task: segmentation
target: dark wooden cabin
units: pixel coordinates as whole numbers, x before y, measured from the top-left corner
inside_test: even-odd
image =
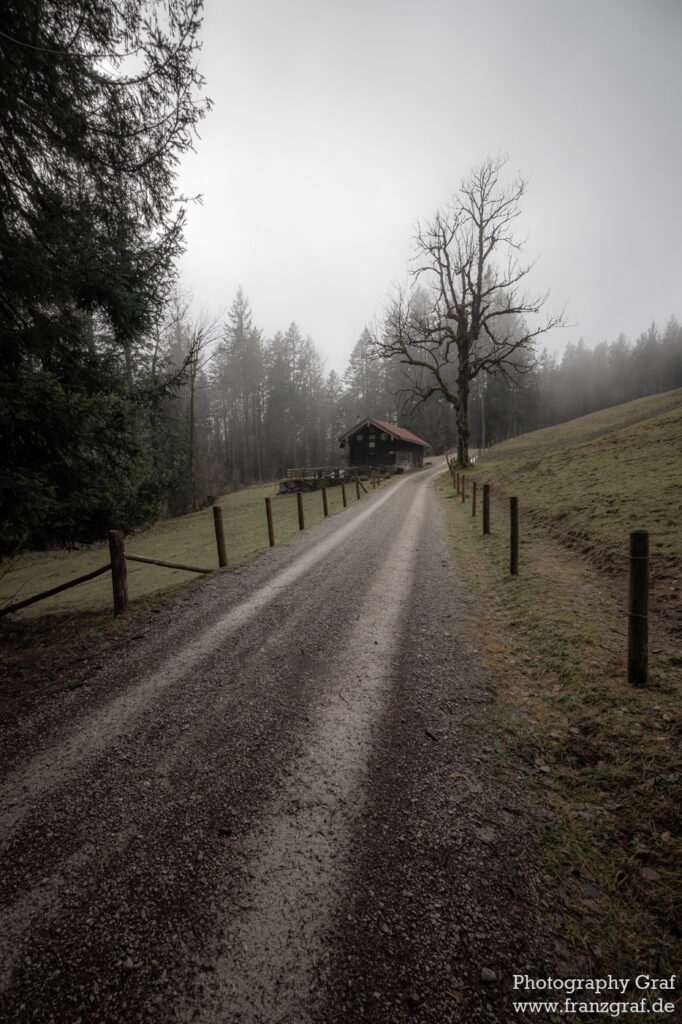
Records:
[[[346,461],[350,467],[363,468],[401,468],[405,470],[419,468],[423,465],[424,450],[431,445],[409,431],[396,425],[369,416],[358,423],[339,438],[340,447],[346,450]]]

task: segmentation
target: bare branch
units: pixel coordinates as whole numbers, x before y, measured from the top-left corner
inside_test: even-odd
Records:
[[[535,263],[522,261],[525,241],[514,234],[527,184],[520,176],[510,186],[501,182],[505,159],[501,157],[484,161],[470,173],[446,207],[425,223],[418,223],[414,240],[415,253],[410,265],[411,288],[400,290],[386,312],[382,336],[374,342],[377,353],[387,358],[395,358],[416,372],[408,384],[413,403],[420,404],[439,393],[455,408],[458,433],[458,458],[463,465],[468,461],[468,404],[470,384],[480,372],[496,370],[510,380],[534,365],[534,340],[564,323],[563,313],[530,325],[527,318],[540,316],[548,295],[527,296],[520,289]]]

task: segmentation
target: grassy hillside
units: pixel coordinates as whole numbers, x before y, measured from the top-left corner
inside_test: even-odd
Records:
[[[297,504],[295,495],[277,496],[275,484],[264,484],[226,495],[216,501],[222,508],[229,565],[237,565],[263,552],[269,546],[264,498],[271,497],[276,544],[282,543],[298,534]],[[109,561],[108,545],[102,544],[77,551],[30,552],[19,558],[0,578],[0,606],[12,604],[90,572]],[[196,513],[159,521],[149,528],[126,538],[126,550],[136,554],[210,568],[218,566],[212,509],[208,508]],[[19,617],[30,618],[56,612],[112,609],[111,574],[105,574],[89,582],[47,599],[16,613]],[[128,587],[131,600],[168,590],[197,577],[194,573],[128,562]],[[303,494],[303,502],[306,528],[323,520],[322,498],[320,491]],[[342,510],[341,487],[331,487],[327,492],[330,515]],[[346,490],[349,505],[356,501],[354,485],[347,485]]]
[[[505,493],[518,495],[521,506],[535,511],[565,529],[617,548],[624,546],[632,529],[650,530],[652,550],[665,555],[682,551],[682,517],[680,513],[682,486],[682,388],[661,395],[651,396],[506,441],[490,449],[477,463],[476,476],[499,486]]]

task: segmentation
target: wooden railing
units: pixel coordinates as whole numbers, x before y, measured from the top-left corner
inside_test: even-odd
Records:
[[[347,466],[330,466],[313,467],[298,467],[287,469],[287,477],[290,479],[320,479],[325,477],[334,478],[347,477],[351,475]]]

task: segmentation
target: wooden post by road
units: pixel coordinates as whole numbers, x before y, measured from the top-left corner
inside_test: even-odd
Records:
[[[341,485],[342,501],[343,507],[346,508],[347,506],[347,501],[344,481],[341,481],[340,487]]]
[[[460,492],[460,478],[459,473],[457,470],[455,475],[456,483],[456,493],[459,494]]]
[[[126,608],[128,599],[127,584],[127,571],[123,535],[121,531],[109,531],[108,537],[109,543],[111,567],[114,610],[115,615],[122,613]]]
[[[645,686],[648,678],[648,613],[649,573],[649,535],[647,531],[640,530],[630,533],[629,613],[628,618],[628,680],[633,686]]]
[[[323,507],[324,517],[328,517],[329,513],[328,510],[327,495],[327,491],[325,487],[321,488],[322,493]]]
[[[461,481],[461,500],[464,504],[466,497],[466,478],[463,474]]]
[[[303,507],[302,492],[298,490],[297,495],[297,502],[298,518],[299,530],[303,531],[305,527],[304,520],[304,512]]]
[[[518,500],[518,497],[510,497],[510,574],[518,574],[519,542]]]
[[[227,566],[227,558],[222,516],[222,511],[220,506],[214,504],[213,511],[214,525],[218,555],[219,567],[223,567]]]
[[[273,519],[272,512],[271,499],[267,496],[265,500],[268,529],[269,543],[270,547],[275,546],[275,541]]]
[[[490,484],[483,484],[483,509],[482,514],[483,534],[485,535],[490,533]]]
[[[360,486],[358,476],[357,478],[357,474],[355,478],[356,492],[356,496],[357,500],[360,500],[361,495],[360,494]]]
[[[476,516],[476,503],[477,487],[477,483],[475,479],[472,484],[472,516]]]
[[[456,487],[456,473],[454,469],[451,469],[451,472],[452,486],[454,490]]]

